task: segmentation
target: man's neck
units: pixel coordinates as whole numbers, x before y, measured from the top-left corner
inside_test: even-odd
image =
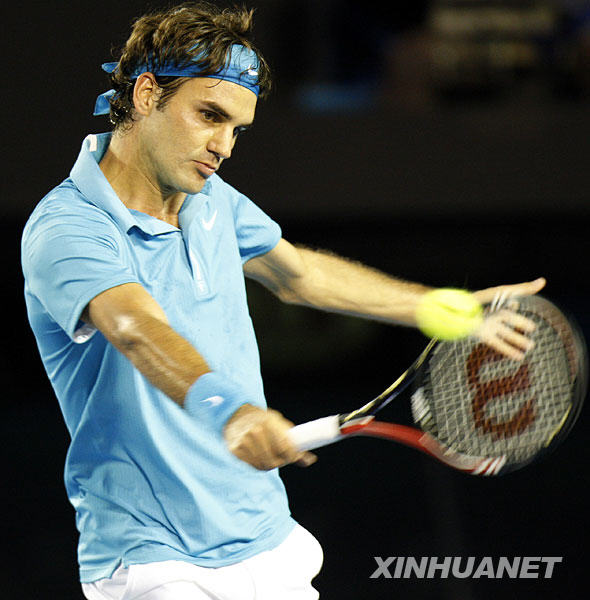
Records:
[[[148,174],[148,170],[138,155],[130,133],[119,135],[114,132],[109,146],[99,164],[100,169],[119,198],[127,208],[142,212],[178,227],[178,214],[186,197],[185,193],[176,193],[169,195],[165,195],[155,181]]]

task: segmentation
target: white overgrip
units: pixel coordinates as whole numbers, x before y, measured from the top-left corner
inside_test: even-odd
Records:
[[[338,415],[333,415],[304,423],[296,426],[289,430],[289,437],[300,451],[310,450],[333,443],[341,438]]]

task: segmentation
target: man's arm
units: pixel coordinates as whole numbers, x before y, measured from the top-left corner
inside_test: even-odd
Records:
[[[313,250],[303,247],[297,247],[282,239],[272,251],[247,262],[244,267],[247,276],[257,280],[285,302],[312,307],[317,309],[399,324],[415,325],[415,309],[422,296],[432,288],[420,284],[403,281],[361,264],[324,251]]]
[[[182,407],[187,393],[194,382],[202,375],[211,371],[205,360],[188,341],[177,333],[169,324],[164,311],[148,292],[139,284],[129,283],[109,289],[95,297],[88,305],[82,316],[82,320],[94,326],[122,353],[132,362],[149,381]]]
[[[432,289],[423,285],[400,280],[358,263],[328,253],[295,246],[282,239],[273,250],[266,254],[248,261],[243,268],[247,276],[260,282],[285,302],[381,321],[416,326],[416,308],[425,293]],[[481,339],[499,351],[515,359],[521,358],[531,343],[527,335],[516,330],[530,331],[531,325],[526,319],[509,310],[504,310],[492,319],[487,319],[478,333]],[[503,293],[506,297],[531,295],[538,292],[545,284],[544,278],[533,281],[514,285],[499,286],[475,292],[476,297],[481,303],[491,302],[496,294]]]
[[[187,394],[194,383],[202,376],[211,372],[209,365],[196,348],[170,326],[164,311],[151,295],[139,284],[129,283],[109,289],[95,297],[83,312],[82,319],[97,328],[121,353],[125,355],[148,380],[178,404],[184,407]],[[271,469],[294,461],[305,466],[316,460],[312,454],[298,452],[287,438],[287,431],[294,425],[275,410],[264,410],[244,403],[230,418],[224,432],[228,447],[240,458],[260,469]]]

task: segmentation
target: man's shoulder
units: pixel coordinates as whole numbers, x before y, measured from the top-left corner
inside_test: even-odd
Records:
[[[78,189],[71,178],[67,178],[51,190],[38,202],[30,216],[29,220],[39,216],[52,210],[57,210],[61,207],[66,208],[73,205],[83,205],[88,203],[82,194]]]
[[[34,231],[53,227],[58,225],[62,228],[66,228],[70,225],[78,225],[84,223],[90,226],[89,221],[110,221],[108,214],[104,211],[90,202],[79,190],[71,178],[67,178],[44,196],[31,213],[24,228],[23,235],[24,240]]]
[[[207,180],[208,189],[207,193],[212,196],[224,196],[230,199],[241,197],[243,194],[216,173]]]

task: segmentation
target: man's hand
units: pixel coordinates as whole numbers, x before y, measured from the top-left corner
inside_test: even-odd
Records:
[[[289,429],[293,427],[293,423],[286,419],[277,411],[270,409],[262,409],[246,403],[238,409],[227,422],[224,429],[224,436],[229,449],[234,455],[258,469],[267,470],[283,466],[290,463],[295,463],[301,466],[308,466],[314,463],[318,458],[310,452],[301,452],[293,445],[288,436]]]
[[[533,281],[519,284],[498,286],[474,292],[474,296],[483,304],[491,304],[493,309],[495,304],[500,306],[499,310],[492,310],[487,316],[478,330],[475,334],[485,343],[502,354],[515,360],[522,360],[528,350],[532,348],[534,344],[528,336],[535,328],[534,322],[515,312],[513,303],[518,301],[512,299],[536,294],[544,287],[546,282],[544,278],[540,278]]]

